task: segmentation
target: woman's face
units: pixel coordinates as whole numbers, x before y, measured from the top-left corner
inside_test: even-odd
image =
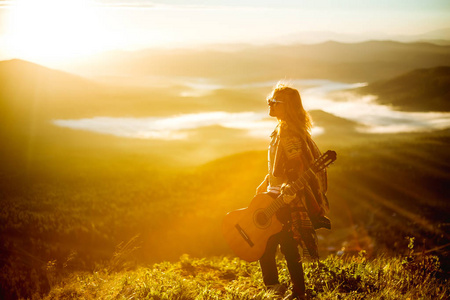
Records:
[[[284,102],[276,98],[276,96],[275,94],[272,98],[267,100],[268,101],[269,109],[269,115],[273,117],[275,117],[280,120],[284,119],[285,113],[285,106],[286,106]]]

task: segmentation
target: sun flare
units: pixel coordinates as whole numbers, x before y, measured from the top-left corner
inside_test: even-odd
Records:
[[[10,36],[8,45],[10,51],[16,57],[33,60],[52,62],[66,60],[81,55],[89,54],[103,50],[100,19],[96,16],[94,8],[89,0],[44,0],[40,1],[26,0],[16,1],[11,11],[9,22],[9,26]]]

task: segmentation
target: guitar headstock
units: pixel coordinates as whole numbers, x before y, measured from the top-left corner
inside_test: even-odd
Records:
[[[312,168],[315,173],[316,173],[324,169],[333,163],[337,158],[337,154],[336,152],[332,150],[328,150],[320,157],[315,161],[311,168]]]

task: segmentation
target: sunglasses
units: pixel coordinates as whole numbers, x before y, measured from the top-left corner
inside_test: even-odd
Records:
[[[269,99],[267,99],[267,104],[270,106],[274,105],[278,103],[284,103],[283,101],[279,101],[273,98]]]

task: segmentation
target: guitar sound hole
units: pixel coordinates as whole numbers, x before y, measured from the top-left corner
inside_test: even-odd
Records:
[[[255,223],[256,223],[258,227],[262,227],[263,228],[268,226],[269,224],[270,226],[270,220],[267,216],[263,211],[260,211],[255,214]]]

